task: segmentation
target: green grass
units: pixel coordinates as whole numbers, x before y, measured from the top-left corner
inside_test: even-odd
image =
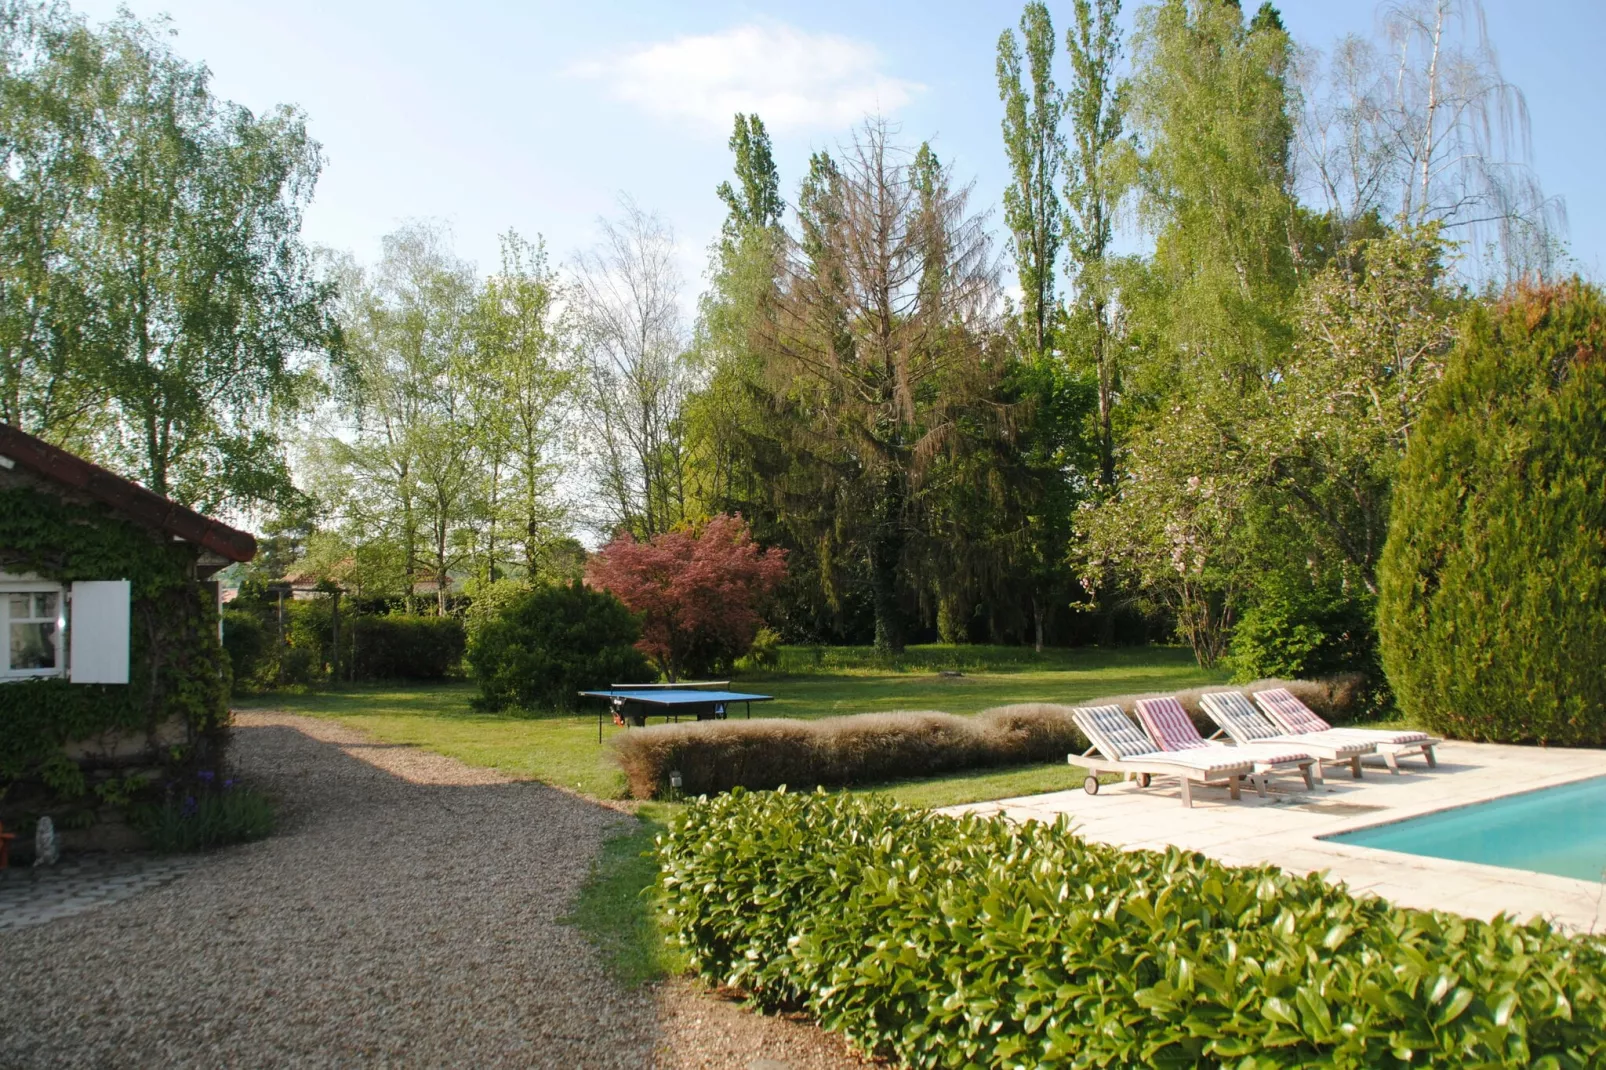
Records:
[[[776,696],[755,710],[758,715],[801,718],[895,710],[938,710],[965,715],[1008,703],[1039,701],[1075,703],[1106,695],[1177,690],[1226,680],[1224,674],[1200,671],[1186,649],[1152,648],[1034,652],[1013,647],[915,647],[893,662],[866,648],[825,648],[817,658],[810,648],[783,648],[780,673],[742,675],[738,686]],[[275,709],[330,719],[365,730],[384,742],[412,745],[522,778],[536,779],[599,799],[624,796],[625,779],[609,758],[610,747],[598,745],[595,713],[483,713],[472,708],[473,686],[464,682],[429,685],[362,685],[333,691],[265,694],[236,700],[236,709]],[[599,950],[611,975],[631,987],[679,970],[674,954],[665,944],[648,891],[655,878],[655,865],[646,853],[679,804],[642,804],[635,826],[606,842],[568,917]],[[883,792],[908,805],[937,807],[1080,787],[1083,771],[1058,762],[1014,768],[975,770],[935,778],[866,786],[855,791]],[[941,677],[940,669],[959,669],[963,677]],[[626,731],[608,724],[603,739]]]
[[[472,684],[454,682],[430,685],[360,685],[340,690],[295,694],[273,693],[237,699],[233,704],[237,710],[274,709],[333,720],[368,731],[384,742],[417,746],[479,766],[493,768],[515,777],[539,780],[597,798],[620,798],[624,792],[624,777],[607,758],[608,748],[597,744],[596,718],[592,715],[483,713],[470,706],[476,692]],[[620,731],[609,724],[608,733]]]
[[[668,804],[644,804],[637,812],[637,821],[626,831],[606,841],[565,922],[579,928],[602,956],[605,968],[620,984],[631,988],[682,970],[680,958],[664,939],[658,913],[648,893],[656,880],[656,867],[650,855],[656,835],[664,829],[675,808]]]
[[[830,648],[845,666],[806,674],[743,675],[739,686],[775,695],[775,701],[755,707],[755,715],[802,718],[877,711],[936,709],[963,715],[1014,702],[1042,701],[1074,703],[1110,694],[1176,690],[1225,680],[1224,674],[1200,671],[1187,650],[1155,647],[1118,650],[1021,651],[1014,648],[918,647],[909,650],[920,668],[905,672],[873,667],[870,648]],[[626,781],[609,758],[610,748],[598,745],[595,713],[486,713],[472,709],[473,685],[456,682],[430,685],[361,685],[339,690],[258,695],[236,700],[237,709],[277,709],[336,720],[368,731],[384,742],[414,745],[514,776],[539,780],[598,798],[622,798]],[[964,773],[925,782],[888,785],[889,794],[917,805],[939,806],[1057,789],[1078,782],[1067,768],[1056,764],[1011,770]],[[926,667],[958,650],[982,669],[958,678],[943,677]],[[606,724],[604,740],[627,730]]]

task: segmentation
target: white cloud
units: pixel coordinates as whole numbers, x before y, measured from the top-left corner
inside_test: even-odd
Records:
[[[609,58],[576,65],[570,74],[607,82],[614,97],[662,117],[688,119],[717,131],[727,131],[736,112],[756,112],[773,130],[840,129],[870,114],[893,114],[925,86],[883,73],[880,53],[867,43],[832,34],[812,34],[780,23],[743,25],[717,34],[679,37],[669,41],[633,47]]]

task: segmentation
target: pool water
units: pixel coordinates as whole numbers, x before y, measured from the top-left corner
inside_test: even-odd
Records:
[[[1331,841],[1414,854],[1539,872],[1599,882],[1606,873],[1606,775],[1590,779],[1323,838]]]

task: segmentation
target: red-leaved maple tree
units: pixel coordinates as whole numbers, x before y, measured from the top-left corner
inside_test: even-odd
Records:
[[[614,594],[627,608],[643,617],[643,634],[637,645],[672,682],[687,673],[722,671],[750,648],[761,622],[760,609],[786,575],[784,548],[760,549],[740,515],[720,515],[696,527],[661,534],[644,543],[623,532],[590,559],[586,569],[586,583]]]

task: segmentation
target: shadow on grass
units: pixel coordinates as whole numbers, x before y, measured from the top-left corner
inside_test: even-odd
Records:
[[[679,952],[668,944],[659,918],[654,890],[657,868],[651,854],[656,836],[665,829],[674,808],[663,804],[648,804],[638,810],[636,823],[605,842],[565,921],[580,930],[599,952],[608,975],[626,988],[634,988],[684,970],[684,961]]]

